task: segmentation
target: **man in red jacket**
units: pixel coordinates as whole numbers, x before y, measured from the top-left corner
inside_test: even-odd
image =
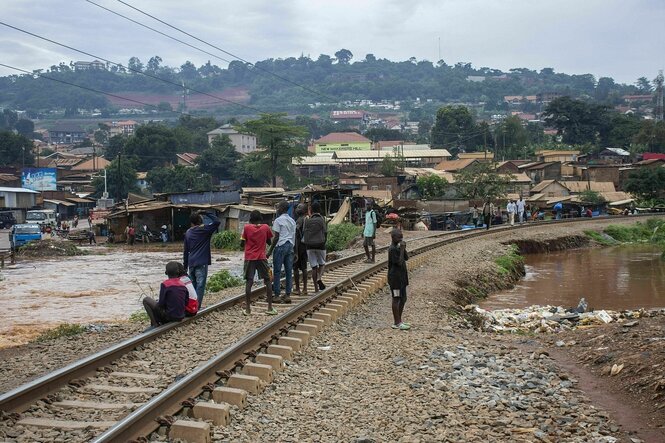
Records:
[[[181,321],[185,316],[185,308],[188,297],[188,291],[186,286],[180,279],[181,264],[177,262],[169,262],[166,266],[166,274],[168,279],[161,283],[158,302],[150,297],[145,297],[143,300],[144,307],[151,321],[151,327],[156,327],[163,324],[176,321]]]

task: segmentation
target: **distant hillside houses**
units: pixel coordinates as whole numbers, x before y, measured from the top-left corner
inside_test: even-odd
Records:
[[[215,138],[219,136],[226,135],[229,137],[236,151],[242,154],[247,154],[256,151],[257,147],[257,141],[256,136],[246,133],[242,133],[233,128],[231,124],[226,124],[218,128],[207,133],[208,141],[211,145]]]
[[[75,61],[74,66],[75,71],[98,70],[106,70],[106,64],[98,60],[95,60],[90,62],[86,61]]]

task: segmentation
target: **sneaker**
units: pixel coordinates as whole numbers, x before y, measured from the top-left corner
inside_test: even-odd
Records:
[[[244,310],[243,308],[242,313],[244,316],[248,316],[251,315],[251,312],[245,309]]]
[[[393,328],[391,329],[399,329],[401,324],[394,324],[390,326]]]
[[[405,323],[402,323],[399,325],[399,329],[402,330],[409,330],[411,328],[410,325],[409,325]]]
[[[289,295],[287,295],[281,298],[281,302],[285,304],[289,304],[291,303],[291,299]]]
[[[301,291],[299,289],[295,289],[294,291],[293,289],[292,295],[301,295]]]
[[[319,290],[325,290],[326,288],[326,287],[322,281],[323,280],[318,280],[317,283]]]
[[[273,308],[271,309],[266,311],[265,314],[268,315],[277,315],[278,313],[279,312],[275,309]]]

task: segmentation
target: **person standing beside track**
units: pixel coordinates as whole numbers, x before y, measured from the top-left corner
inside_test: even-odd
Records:
[[[483,205],[482,211],[483,219],[485,226],[486,230],[490,229],[491,224],[491,220],[494,213],[494,207],[492,203],[491,202],[489,197],[487,197],[486,201]]]
[[[190,278],[196,290],[198,298],[198,308],[201,309],[207,278],[208,267],[211,263],[211,255],[210,244],[211,238],[218,228],[221,223],[219,219],[211,212],[198,212],[190,215],[190,221],[191,227],[186,231],[184,240],[183,263],[185,269],[188,269]],[[204,224],[203,217],[204,215],[212,221],[208,224]]]
[[[403,235],[401,231],[397,229],[393,229],[391,233],[392,242],[388,252],[388,282],[390,289],[392,301],[392,311],[394,319],[393,329],[410,330],[410,324],[402,321],[403,312],[407,297],[406,289],[409,283],[408,278],[408,271],[406,263],[409,257],[406,249],[406,245],[403,239]]]
[[[369,200],[366,204],[365,225],[363,234],[364,240],[363,245],[367,259],[366,259],[365,263],[375,263],[375,256],[376,252],[375,241],[377,225],[377,217],[376,212],[373,208],[373,205]],[[370,253],[370,247],[371,249],[371,256]]]
[[[506,210],[508,216],[508,220],[511,226],[515,226],[514,225],[516,210],[516,204],[511,200],[509,200],[507,205]]]
[[[283,303],[291,303],[291,299],[293,270],[296,223],[294,219],[288,214],[289,204],[287,201],[281,201],[277,206],[277,217],[273,223],[273,230],[274,236],[267,255],[269,257],[274,251],[273,264],[273,292],[276,301],[280,297],[281,287],[281,272],[284,266],[286,283],[285,296],[279,300]]]
[[[295,213],[297,218],[296,223],[295,245],[294,252],[294,271],[295,293],[307,296],[307,266],[308,262],[307,253],[307,249],[304,243],[302,242],[303,234],[302,230],[304,221],[307,217],[307,208],[305,204],[302,203],[297,205]],[[300,277],[299,273],[302,273],[302,293],[301,291],[299,279]]]
[[[251,302],[250,295],[255,273],[264,281],[268,306],[266,314],[271,315],[276,315],[277,311],[272,307],[272,293],[270,269],[267,261],[266,246],[270,244],[273,234],[268,225],[262,223],[262,214],[257,210],[250,212],[249,223],[244,226],[241,238],[241,245],[244,249],[244,277],[246,281],[245,292],[246,306],[242,313],[245,315],[251,314]]]
[[[307,254],[308,260],[312,269],[312,279],[315,291],[322,290],[326,288],[322,280],[322,278],[326,262],[326,252],[327,230],[326,220],[320,213],[320,202],[313,202],[311,206],[312,215],[303,221],[303,241],[307,248]]]

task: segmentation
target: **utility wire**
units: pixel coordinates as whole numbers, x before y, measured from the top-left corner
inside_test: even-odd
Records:
[[[243,58],[191,34],[175,26],[128,3],[122,0],[116,0],[120,3],[162,24],[186,35],[200,42],[251,66],[256,69],[262,71],[279,79],[314,94],[325,98],[334,103],[339,101],[332,97],[313,89],[293,81],[287,78],[259,66]],[[85,0],[91,3],[91,0]]]
[[[135,73],[139,74],[182,88],[182,84],[154,75],[135,69],[131,68],[120,63],[114,62],[103,57],[87,52],[34,33],[0,21],[0,24],[7,27],[34,37],[71,50],[103,61],[123,68]],[[262,112],[260,109],[239,103],[208,93],[188,87],[186,88],[191,91],[231,104],[258,112]]]

